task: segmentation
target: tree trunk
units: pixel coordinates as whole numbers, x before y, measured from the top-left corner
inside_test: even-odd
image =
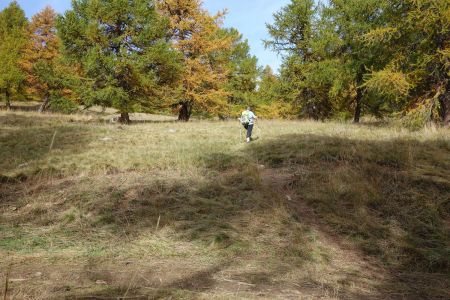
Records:
[[[191,110],[192,110],[191,106],[189,102],[182,102],[181,104],[181,108],[180,108],[178,120],[184,122],[188,122],[190,118],[191,114]]]
[[[361,67],[358,72],[356,79],[356,81],[357,91],[355,100],[356,104],[354,118],[354,123],[358,123],[360,122],[362,107],[363,90],[361,86],[363,82],[363,67]]]
[[[360,121],[361,114],[362,100],[362,92],[360,88],[357,89],[356,101],[356,105],[354,119],[354,123],[359,123]]]
[[[10,93],[9,93],[8,89],[5,89],[5,94],[6,106],[6,110],[10,111],[11,109],[10,97]]]
[[[43,102],[39,108],[38,112],[41,113],[43,113],[47,108],[49,103],[50,97],[47,95],[46,95]]]
[[[118,121],[123,124],[130,124],[131,122],[129,115],[129,113],[127,112],[122,112],[120,117],[119,117]]]
[[[450,80],[446,85],[445,91],[444,92],[440,97],[439,99],[441,107],[441,116],[443,123],[444,127],[450,127]]]

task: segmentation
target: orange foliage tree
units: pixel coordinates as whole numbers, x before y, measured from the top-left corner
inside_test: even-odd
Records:
[[[55,22],[56,16],[55,12],[49,5],[40,12],[33,16],[31,21],[28,26],[29,41],[24,51],[23,59],[21,62],[22,69],[26,72],[27,90],[28,94],[34,99],[43,100],[39,111],[42,112],[48,107],[51,97],[57,93],[59,97],[70,92],[64,89],[63,79],[60,61],[61,57],[60,50],[61,43],[56,33]]]
[[[201,7],[201,0],[159,0],[158,5],[160,12],[168,18],[170,23],[172,46],[182,53],[184,65],[178,89],[173,96],[177,99],[175,103],[170,103],[175,107],[177,107],[180,121],[189,121],[193,110],[214,114],[220,114],[228,109],[227,99],[228,93],[225,89],[229,70],[225,56],[221,54],[232,47],[233,37],[220,35],[220,25],[225,13],[221,12],[214,16],[210,15],[206,10]]]

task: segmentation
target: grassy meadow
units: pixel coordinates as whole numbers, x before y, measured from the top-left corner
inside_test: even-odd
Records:
[[[64,115],[17,112],[0,112],[0,293],[10,299],[449,299],[450,284],[450,130],[431,127],[413,132],[397,127],[373,123],[355,125],[346,123],[295,121],[260,121],[255,131],[256,142],[245,144],[238,121],[217,122],[199,121],[179,123],[163,118],[136,123],[130,126],[113,124],[94,115]]]

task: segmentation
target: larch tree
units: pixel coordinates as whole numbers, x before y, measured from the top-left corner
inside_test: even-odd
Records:
[[[10,5],[0,12],[0,63],[2,70],[0,73],[0,91],[3,95],[5,99],[7,109],[10,109],[12,97],[18,94],[23,87],[25,76],[20,66],[20,60],[22,56],[22,52],[27,40],[26,33],[27,20],[24,12],[19,6],[15,0]]]
[[[400,111],[406,114],[406,120],[413,127],[422,126],[425,122],[436,121],[441,122],[446,126],[450,126],[450,1],[418,0],[394,1],[389,1],[385,9],[377,17],[382,20],[381,24],[364,35],[363,40],[368,50],[385,56],[384,62],[378,68],[371,70],[366,79],[365,86],[369,89],[390,99],[398,105]]]
[[[278,100],[279,96],[277,90],[279,82],[279,79],[270,66],[266,66],[261,73],[259,84],[258,93],[258,97],[262,103],[270,103]]]
[[[73,8],[57,19],[57,29],[63,44],[64,54],[73,61],[80,64],[83,73],[78,90],[81,100],[86,106],[99,105],[118,109],[121,115],[119,121],[125,123],[130,123],[129,113],[136,111],[144,111],[158,105],[159,95],[162,89],[175,82],[180,69],[180,57],[177,52],[172,50],[167,40],[168,32],[167,21],[156,12],[155,2],[151,0],[73,0]]]
[[[181,53],[184,59],[183,70],[179,84],[178,92],[174,96],[177,100],[172,105],[178,107],[179,121],[189,121],[194,110],[211,114],[223,114],[228,110],[226,85],[229,71],[227,58],[222,54],[230,49],[233,41],[232,37],[219,34],[220,26],[224,13],[219,13],[212,17],[206,10],[201,7],[201,0],[159,0],[159,9],[170,21],[172,46]]]
[[[226,85],[226,88],[229,93],[228,99],[228,103],[233,106],[237,106],[236,108],[242,109],[243,106],[253,104],[257,101],[256,96],[256,91],[258,82],[258,78],[261,70],[258,64],[258,59],[250,53],[250,47],[248,41],[243,39],[242,35],[236,28],[230,28],[228,29],[222,29],[220,34],[224,36],[230,36],[233,40],[231,48],[223,53],[228,61],[228,81]]]
[[[61,79],[61,74],[57,74],[58,61],[61,57],[60,52],[60,41],[56,33],[56,29],[55,25],[56,15],[55,11],[51,7],[47,7],[43,10],[34,16],[28,26],[29,39],[24,51],[22,62],[21,61],[22,68],[25,72],[28,89],[28,94],[42,102],[39,111],[42,112],[46,110],[49,104],[52,94],[59,92],[64,89]]]
[[[299,106],[300,114],[317,119],[323,119],[338,115],[343,112],[352,112],[354,121],[359,123],[363,110],[374,112],[380,105],[373,105],[374,95],[370,94],[364,84],[366,75],[372,67],[378,65],[384,57],[375,51],[371,51],[365,47],[362,37],[371,30],[382,24],[382,20],[378,17],[387,1],[375,0],[330,0],[327,5],[316,4],[314,0],[293,0],[274,16],[274,23],[267,26],[272,39],[266,42],[266,46],[278,52],[283,55],[284,60],[281,70],[281,81],[290,85],[283,84],[283,89],[288,97]]]
[[[265,41],[266,48],[272,49],[282,56],[283,62],[280,71],[279,89],[278,93],[280,98],[283,98],[285,102],[290,102],[299,116],[317,119],[330,115],[330,107],[328,97],[323,97],[323,90],[319,89],[315,86],[308,82],[312,74],[311,67],[316,63],[318,59],[313,46],[313,40],[316,33],[316,26],[315,21],[318,15],[318,8],[314,0],[292,0],[293,1],[274,14],[274,19],[273,24],[268,24],[267,27],[271,39]],[[268,93],[273,95],[275,93],[266,88],[262,88]],[[262,85],[272,86],[267,79],[264,80],[268,83]]]
[[[334,25],[336,37],[340,38],[341,42],[341,47],[336,50],[332,55],[345,69],[348,75],[346,84],[349,89],[353,88],[355,91],[353,99],[354,107],[354,122],[359,123],[361,118],[362,112],[365,107],[369,108],[370,95],[364,86],[365,76],[373,66],[378,65],[380,60],[385,58],[375,51],[371,51],[364,47],[363,36],[379,25],[383,24],[382,19],[378,18],[379,14],[385,9],[386,1],[374,0],[330,0],[330,6],[326,8],[323,17],[328,19],[329,22]]]

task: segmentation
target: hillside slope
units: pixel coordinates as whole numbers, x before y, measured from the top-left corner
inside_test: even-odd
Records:
[[[450,287],[450,132],[434,128],[418,132],[385,127],[328,123],[273,121],[262,122],[255,132],[259,139],[250,145],[240,142],[240,125],[230,122],[196,122],[185,124],[166,122],[134,125],[127,127],[102,123],[91,117],[40,115],[25,113],[0,113],[0,277],[0,290],[4,291],[4,282],[8,280],[8,295],[16,299],[103,299],[111,297],[144,299],[448,299]]]

